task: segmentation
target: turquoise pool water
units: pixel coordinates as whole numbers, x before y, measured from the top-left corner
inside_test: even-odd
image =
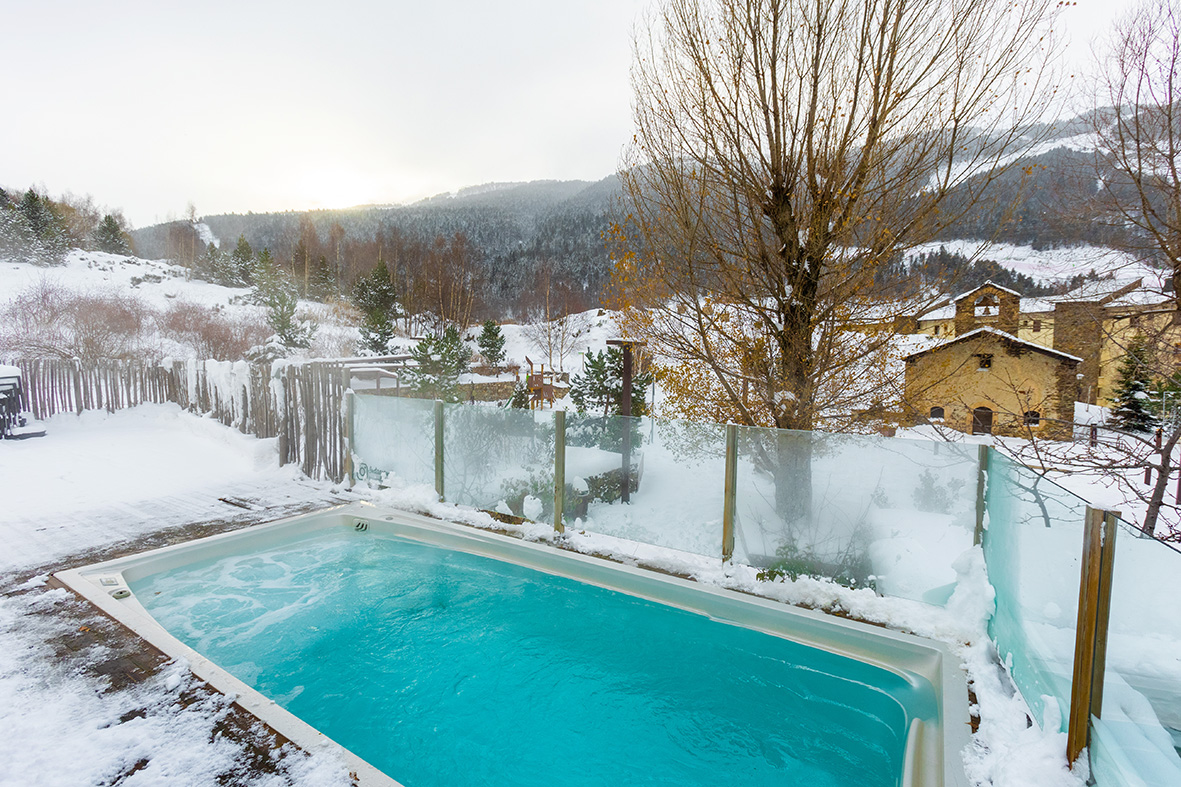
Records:
[[[238,556],[196,563],[131,583],[139,600],[172,634],[408,787],[483,785],[788,785],[864,787],[898,785],[910,717],[932,715],[934,696],[890,671],[696,614],[507,563],[373,533],[341,530]]]

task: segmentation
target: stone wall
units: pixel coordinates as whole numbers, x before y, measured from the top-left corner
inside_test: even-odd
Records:
[[[911,423],[927,422],[932,407],[943,407],[945,426],[968,433],[972,431],[973,409],[984,406],[993,411],[993,434],[1016,436],[1027,435],[1029,430],[1024,424],[1024,412],[1035,411],[1041,415],[1041,423],[1032,430],[1039,436],[1070,439],[1076,383],[1075,376],[1076,363],[992,334],[951,344],[908,358],[906,372],[906,400],[911,409]],[[991,356],[989,368],[982,368],[982,356]]]
[[[1083,375],[1081,382],[1081,396],[1089,403],[1095,404],[1100,398],[1101,350],[1104,338],[1102,326],[1104,308],[1097,303],[1091,302],[1057,303],[1055,310],[1053,338],[1053,348],[1083,359],[1076,372]]]
[[[1016,335],[1019,329],[1020,309],[1020,296],[992,285],[986,284],[960,298],[955,304],[955,332],[958,337],[981,327],[989,327]],[[983,299],[988,299],[996,305],[991,308],[989,315],[977,314],[977,302]]]

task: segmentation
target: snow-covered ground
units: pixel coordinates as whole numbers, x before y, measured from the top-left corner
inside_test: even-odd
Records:
[[[75,657],[60,643],[87,631],[114,626],[65,590],[46,588],[43,571],[163,530],[166,538],[183,539],[190,524],[244,515],[242,506],[257,508],[254,518],[271,518],[284,510],[331,502],[331,489],[302,478],[293,468],[278,468],[274,440],[256,440],[171,405],[148,405],[111,414],[60,415],[49,420],[47,438],[0,442],[0,707],[0,785],[7,787],[105,785],[211,785],[222,783],[261,785],[340,785],[348,783],[342,764],[330,757],[311,758],[287,749],[273,754],[273,772],[251,775],[249,748],[262,731],[234,739],[219,731],[232,708],[229,700],[201,689],[182,664],[173,664],[138,684],[112,690],[109,680],[87,669],[90,662],[121,658],[107,643],[93,646],[84,657]]]
[[[1112,274],[1121,279],[1144,277],[1146,286],[1160,281],[1161,272],[1138,262],[1128,254],[1104,247],[1085,245],[1038,250],[1031,246],[960,239],[923,244],[910,251],[908,255],[937,252],[941,247],[952,253],[957,253],[971,258],[992,260],[1015,272],[1027,275],[1042,283],[1063,282],[1076,275],[1086,275],[1092,271],[1101,276]]]

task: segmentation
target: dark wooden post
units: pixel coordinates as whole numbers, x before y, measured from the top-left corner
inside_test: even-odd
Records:
[[[1114,554],[1116,514],[1087,506],[1086,511],[1073,670],[1068,726],[1067,753],[1068,764],[1072,766],[1089,743],[1090,716],[1100,714],[1103,690],[1103,674],[1105,670],[1107,636]]]
[[[555,409],[554,414],[555,419],[554,500],[554,530],[559,533],[564,533],[563,513],[564,507],[566,430],[565,425],[565,410]]]
[[[440,501],[444,501],[444,486],[445,482],[444,469],[444,402],[436,399],[434,403],[435,463],[435,488]]]
[[[605,342],[609,345],[621,347],[623,354],[623,375],[620,408],[620,413],[623,417],[621,485],[621,503],[630,503],[631,430],[630,418],[631,414],[631,397],[633,373],[633,360],[632,347],[641,346],[646,342],[636,340],[618,339],[610,339]]]
[[[1104,515],[1100,565],[1100,577],[1096,613],[1096,627],[1095,654],[1092,675],[1091,715],[1101,719],[1109,624],[1117,529],[1119,512],[1105,511]]]
[[[341,366],[341,383],[343,390],[344,404],[343,443],[342,449],[343,457],[343,473],[347,480],[349,489],[355,487],[355,478],[352,454],[354,439],[355,394],[351,388],[351,375],[348,366]]]

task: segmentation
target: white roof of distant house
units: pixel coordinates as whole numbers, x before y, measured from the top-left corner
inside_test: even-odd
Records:
[[[1016,296],[1021,299],[1022,294],[1013,290],[998,285],[988,280],[982,284],[952,299],[952,302],[955,303],[969,296],[986,287],[991,287]]]
[[[1008,342],[1024,346],[1042,353],[1082,363],[1083,359],[1077,356],[1071,355],[1037,343],[1020,339],[1012,334],[989,327],[981,327],[941,343],[934,346],[906,356],[906,360],[931,352],[938,350],[956,343],[989,334],[993,335]]]
[[[1170,296],[1156,290],[1144,288],[1142,278],[1108,279],[1088,282],[1063,295],[1036,297],[1021,297],[1019,312],[1025,314],[1052,313],[1058,303],[1093,302],[1106,306],[1150,306],[1165,303],[1171,300]],[[955,317],[955,306],[945,305],[918,316],[919,320],[949,320]],[[985,285],[981,286],[953,298],[952,304],[974,293]],[[1016,295],[1014,291],[992,284],[999,289]]]
[[[8,365],[0,364],[0,377],[21,377],[21,371],[19,367]]]
[[[1097,302],[1105,306],[1148,306],[1160,304],[1170,301],[1172,297],[1159,290],[1144,286],[1144,279],[1140,278],[1108,279],[1086,282],[1079,287],[1061,296],[1054,296],[1048,299],[1052,303],[1071,302]]]
[[[1019,314],[1052,313],[1055,305],[1052,301],[1042,298],[1027,298],[1023,297],[1020,302]],[[955,316],[955,307],[951,305],[946,305],[922,314],[917,318],[921,320],[952,320]]]

